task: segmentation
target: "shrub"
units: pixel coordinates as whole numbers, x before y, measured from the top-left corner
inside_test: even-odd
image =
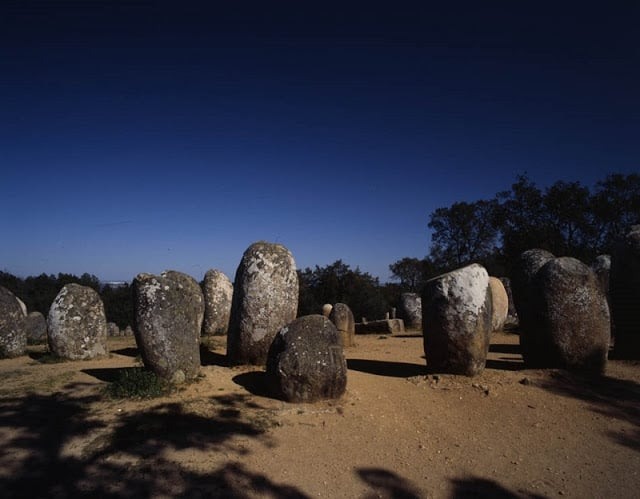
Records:
[[[129,368],[120,370],[115,380],[108,386],[107,392],[110,396],[116,398],[132,398],[143,399],[159,397],[168,393],[171,391],[171,385],[166,381],[160,378],[154,373],[143,368]]]

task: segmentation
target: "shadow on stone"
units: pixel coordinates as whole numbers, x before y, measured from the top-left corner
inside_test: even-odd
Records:
[[[400,362],[395,362],[359,359],[347,359],[347,363],[348,369],[381,376],[404,378],[426,374],[426,366],[422,365]]]

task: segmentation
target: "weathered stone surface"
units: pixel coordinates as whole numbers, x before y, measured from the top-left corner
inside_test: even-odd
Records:
[[[603,371],[606,365],[610,334],[610,321],[607,301],[594,272],[587,266],[578,260],[570,257],[562,257],[549,260],[535,275],[533,283],[534,290],[537,290],[535,304],[539,309],[538,315],[542,319],[538,326],[541,349],[528,353],[526,361],[529,366],[562,368],[584,370],[599,372]]]
[[[329,304],[324,304],[322,308],[322,315],[328,318],[329,318],[330,315],[333,307],[333,305]]]
[[[129,336],[127,337],[134,336],[134,332],[131,326],[127,326],[123,332],[123,336]]]
[[[26,351],[27,339],[24,322],[25,317],[17,299],[13,293],[0,285],[0,358],[9,358],[24,355]]]
[[[205,275],[203,285],[203,291],[205,303],[205,310],[202,335],[223,335],[227,334],[229,324],[233,292],[233,285],[227,276],[219,270],[211,269]]]
[[[116,324],[112,322],[108,322],[107,325],[107,336],[110,337],[117,337],[122,336],[122,334],[117,324]]]
[[[42,313],[35,311],[30,313],[29,313],[25,319],[25,328],[28,344],[37,344],[46,343],[47,339],[47,325],[46,320]]]
[[[626,358],[640,359],[640,225],[634,225],[623,239],[616,244],[612,253],[609,289],[613,322],[615,326],[615,352],[617,357]]]
[[[399,316],[404,322],[404,326],[409,330],[422,331],[422,299],[418,293],[402,293],[400,299]]]
[[[545,342],[541,341],[539,330],[539,326],[542,319],[534,305],[538,292],[533,285],[533,281],[538,271],[550,260],[554,258],[553,254],[545,250],[539,249],[530,249],[521,254],[515,264],[511,282],[514,301],[517,311],[519,323],[519,341],[524,360],[538,358],[545,350]]]
[[[473,264],[429,280],[425,286],[422,297],[423,313],[423,328],[424,348],[428,369],[432,371],[469,375],[476,375],[484,369],[490,342],[492,307],[489,285],[489,277],[485,268],[477,264]]]
[[[403,319],[385,319],[383,320],[369,321],[355,324],[355,330],[356,334],[403,334],[405,331]]]
[[[591,267],[595,273],[601,288],[608,298],[609,292],[610,271],[611,267],[611,255],[598,255],[594,261]]]
[[[106,320],[103,303],[97,292],[91,288],[73,283],[64,286],[53,301],[48,316],[48,341],[51,352],[64,359],[77,360],[94,359],[108,354]]]
[[[176,383],[195,378],[200,370],[200,334],[204,312],[204,298],[199,285],[193,278],[180,272],[168,271],[158,276],[147,274],[139,274],[133,281],[135,319],[135,338],[145,366],[160,377]]]
[[[298,281],[295,262],[290,252],[283,245],[264,242],[253,243],[245,252],[235,275],[231,315],[227,340],[227,355],[230,364],[242,364],[265,365],[270,346],[275,336],[281,328],[295,319],[298,305]]]
[[[509,305],[509,301],[507,293],[501,281],[495,277],[489,277],[489,284],[491,293],[492,305],[492,331],[501,331],[507,319]]]
[[[275,396],[290,402],[313,402],[318,400],[338,398],[345,392],[347,380],[347,366],[340,342],[340,334],[331,321],[321,315],[312,315],[299,318],[281,329],[275,338],[268,353],[267,374],[268,385]]]
[[[345,303],[336,303],[332,308],[329,318],[337,328],[339,332],[341,340],[341,345],[344,347],[351,347],[355,345],[355,322],[353,314],[350,308]]]

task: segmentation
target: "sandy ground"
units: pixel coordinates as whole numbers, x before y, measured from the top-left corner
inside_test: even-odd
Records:
[[[609,361],[606,377],[590,379],[560,371],[523,370],[515,335],[495,334],[487,368],[481,376],[425,375],[421,336],[357,336],[358,346],[346,350],[349,368],[347,393],[341,400],[312,404],[289,404],[266,397],[262,388],[263,374],[258,369],[225,367],[224,338],[203,354],[202,378],[172,395],[147,401],[117,400],[105,396],[104,387],[119,371],[139,364],[133,338],[110,338],[111,357],[96,361],[42,364],[44,347],[30,347],[30,356],[0,361],[0,489],[3,497],[291,497],[371,498],[550,497],[640,497],[640,362]]]

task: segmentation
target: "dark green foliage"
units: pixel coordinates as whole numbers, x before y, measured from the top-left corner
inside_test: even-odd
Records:
[[[107,321],[114,322],[122,329],[133,324],[133,304],[131,288],[128,284],[119,287],[103,286],[95,275],[84,273],[79,277],[72,274],[59,273],[57,276],[44,274],[37,276],[30,276],[23,279],[6,272],[0,272],[0,286],[6,287],[25,303],[29,311],[39,311],[46,317],[53,301],[64,285],[74,283],[90,287],[100,294],[104,304]]]
[[[154,374],[154,373],[143,368],[125,368],[120,370],[115,379],[107,388],[108,395],[115,398],[127,398],[144,399],[153,398],[165,395],[171,391],[171,385]]]
[[[378,279],[358,268],[352,269],[340,259],[332,264],[322,267],[316,266],[314,270],[307,268],[298,272],[300,288],[298,316],[320,313],[323,304],[345,303],[350,307],[357,323],[363,317],[370,319],[381,318],[391,308],[386,300]]]
[[[493,200],[455,203],[449,207],[440,208],[431,213],[429,226],[433,231],[430,258],[443,272],[473,262],[484,264],[492,275],[509,275],[513,261],[524,251],[534,248],[544,249],[558,256],[572,256],[589,263],[598,255],[610,253],[614,243],[631,225],[640,223],[640,174],[612,174],[597,183],[592,190],[578,182],[558,181],[542,191],[525,175],[518,176],[510,190],[497,194]]]

